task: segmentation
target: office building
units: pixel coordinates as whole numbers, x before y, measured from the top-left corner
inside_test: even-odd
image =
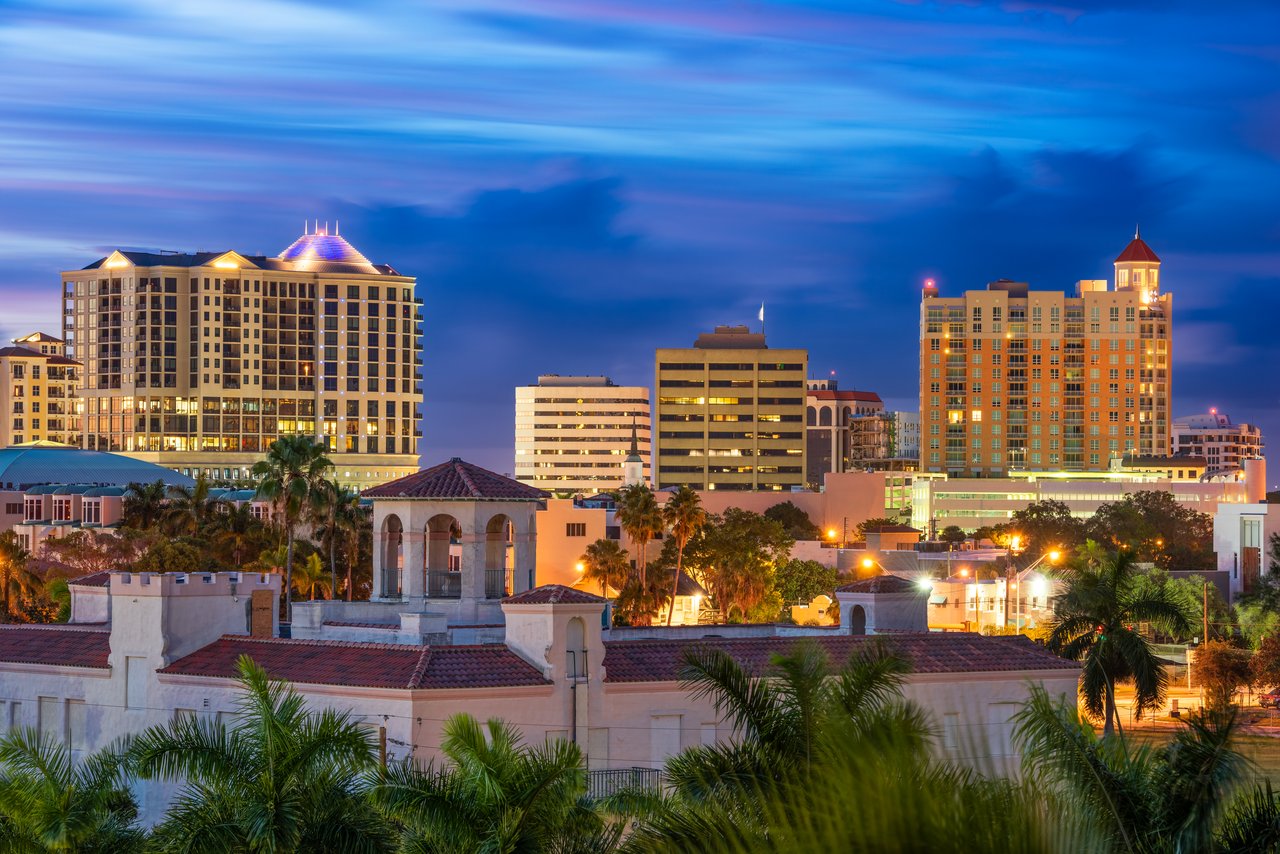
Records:
[[[957,297],[942,297],[932,280],[924,288],[920,319],[921,470],[962,476],[997,477],[1013,471],[1106,471],[1111,459],[1122,455],[1167,456],[1170,443],[1170,389],[1171,295],[1161,291],[1159,258],[1137,234],[1114,262],[1114,288],[1105,280],[1080,280],[1073,297],[1061,291],[1032,291],[1026,283],[1000,280]]]
[[[807,350],[768,348],[763,333],[751,333],[746,326],[722,326],[699,336],[691,349],[659,349],[656,354],[655,456],[657,461],[654,478],[659,487],[687,485],[700,490],[792,490],[805,484],[805,433]]]
[[[242,480],[275,438],[304,433],[326,443],[340,481],[362,488],[416,471],[421,373],[417,346],[421,303],[413,297],[415,280],[385,265],[374,265],[336,232],[311,228],[276,257],[223,252],[169,253],[117,250],[81,270],[63,272],[64,334],[70,355],[83,364],[83,448],[123,453],[192,475],[203,473],[218,480]]]
[[[15,340],[13,346],[0,348],[0,448],[34,442],[79,443],[80,426],[77,411],[77,397],[80,380],[80,364],[65,356],[65,347],[61,339],[37,332]]]
[[[649,388],[616,385],[608,377],[542,375],[536,385],[517,387],[515,403],[515,480],[565,497],[613,490],[623,486],[624,465],[630,450],[634,425],[638,454],[643,464],[643,481],[648,482],[650,475],[650,413]]]
[[[888,453],[888,433],[883,403],[876,392],[839,389],[834,379],[808,380],[806,399],[806,482],[810,489],[820,489],[825,473],[857,470],[866,466],[870,461],[883,459]]]
[[[1209,413],[1176,418],[1172,426],[1173,450],[1175,454],[1205,457],[1209,473],[1239,471],[1245,460],[1262,458],[1264,443],[1260,428],[1247,424],[1235,424],[1228,415],[1211,408]]]

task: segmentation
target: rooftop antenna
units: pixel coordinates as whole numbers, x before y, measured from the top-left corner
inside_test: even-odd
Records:
[[[304,218],[304,236],[308,234],[308,224],[306,220]]]
[[[1140,239],[1140,230],[1138,224],[1135,224],[1135,240]]]
[[[335,225],[334,232],[335,236],[340,235],[340,230],[339,228],[340,220],[335,219]]]

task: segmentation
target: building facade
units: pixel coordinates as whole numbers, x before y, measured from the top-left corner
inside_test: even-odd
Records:
[[[861,468],[870,461],[884,459],[888,454],[888,432],[883,403],[876,392],[838,389],[834,380],[809,380],[806,398],[806,483],[809,488],[820,488],[825,473],[847,471]]]
[[[326,443],[339,481],[362,488],[416,471],[421,372],[418,344],[421,302],[414,297],[415,280],[385,265],[374,265],[341,236],[320,228],[306,233],[276,257],[244,255],[236,252],[149,253],[118,250],[83,269],[63,273],[64,335],[70,355],[83,363],[83,447],[123,453],[193,475],[201,472],[217,479],[242,480],[275,438],[304,433]]]
[[[38,332],[14,340],[14,346],[0,348],[0,448],[34,442],[54,442],[62,444],[79,444],[80,423],[77,411],[81,365],[65,356],[65,346],[61,339]]]
[[[657,349],[655,371],[655,483],[661,487],[687,485],[699,490],[750,490],[783,491],[804,487],[805,479],[805,402],[808,353],[801,349],[768,349],[763,333],[752,333],[744,326],[723,326],[699,336],[692,348]]]
[[[887,423],[889,457],[896,459],[910,459],[918,462],[920,454],[920,413],[916,411],[894,411],[887,414]]]
[[[1011,471],[1103,471],[1113,457],[1125,455],[1166,456],[1170,445],[1171,295],[1160,290],[1160,260],[1137,234],[1114,263],[1114,288],[1104,280],[1080,280],[1074,297],[1060,291],[1032,291],[1026,283],[1000,280],[959,297],[942,297],[932,281],[924,289],[920,319],[921,470],[973,477],[999,477]]]
[[[537,385],[517,387],[515,403],[515,480],[555,494],[570,495],[613,490],[623,485],[624,465],[629,452],[634,427],[645,483],[650,479],[650,404],[648,387],[615,385],[608,377],[540,375]]]
[[[1210,413],[1176,418],[1172,426],[1172,441],[1174,454],[1204,457],[1210,473],[1239,471],[1245,460],[1262,458],[1264,443],[1260,428],[1247,424],[1235,424],[1228,415],[1211,408]]]

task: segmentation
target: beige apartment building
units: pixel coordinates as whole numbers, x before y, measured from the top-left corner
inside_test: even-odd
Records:
[[[517,387],[515,406],[515,480],[558,495],[567,496],[613,490],[623,485],[624,463],[629,455],[634,428],[638,453],[643,464],[643,482],[650,482],[650,409],[649,388],[616,385],[608,377],[542,375],[536,385]]]
[[[14,340],[14,346],[0,348],[0,448],[34,442],[79,443],[80,426],[77,397],[80,380],[80,364],[65,356],[65,346],[62,340],[44,333],[37,332]]]
[[[1264,441],[1259,427],[1244,423],[1234,423],[1230,417],[1214,408],[1207,413],[1176,418],[1172,425],[1173,452],[1177,455],[1204,456],[1208,471],[1215,474],[1227,474],[1241,471],[1246,460],[1263,458]]]
[[[1152,457],[1170,454],[1171,295],[1160,290],[1160,259],[1137,234],[1114,263],[1114,287],[1104,280],[1080,280],[1074,297],[1060,291],[1034,291],[1025,283],[1000,280],[958,297],[942,297],[932,281],[924,289],[920,319],[921,471],[972,477],[1002,476],[1012,471],[1105,471],[1113,458],[1129,455]]]
[[[657,461],[654,479],[659,487],[686,485],[699,490],[765,490],[784,491],[805,486],[805,437],[807,350],[798,349],[768,349],[763,333],[751,333],[746,326],[720,326],[711,333],[700,335],[691,349],[659,349],[656,353],[655,457]]]
[[[385,265],[374,264],[328,227],[310,230],[274,258],[234,252],[154,253],[119,250],[81,270],[63,272],[64,334],[70,354],[83,364],[83,447],[119,452],[194,476],[200,472],[221,480],[244,479],[274,439],[293,434],[312,435],[327,444],[339,481],[362,488],[417,471],[421,366],[417,345],[422,303],[414,298],[414,280]]]

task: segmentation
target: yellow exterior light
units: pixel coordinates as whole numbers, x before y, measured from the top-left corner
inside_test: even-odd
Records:
[[[875,562],[872,558],[868,557],[864,557],[861,562],[862,567],[865,569],[869,569],[874,568]]]
[[[1052,563],[1057,563],[1061,558],[1061,553],[1057,550],[1051,550],[1048,554],[1048,560]]]
[[[834,528],[829,528],[826,533],[828,538],[833,540],[837,537],[837,532]]]
[[[959,575],[962,577],[967,577],[969,573],[968,567],[960,567],[959,570]]]
[[[585,571],[585,565],[583,561],[578,561],[575,566],[577,572],[581,574]]]
[[[1022,540],[1022,536],[1019,534],[1015,534],[1011,536],[1010,543],[1010,548],[1015,551],[1021,550]]]

